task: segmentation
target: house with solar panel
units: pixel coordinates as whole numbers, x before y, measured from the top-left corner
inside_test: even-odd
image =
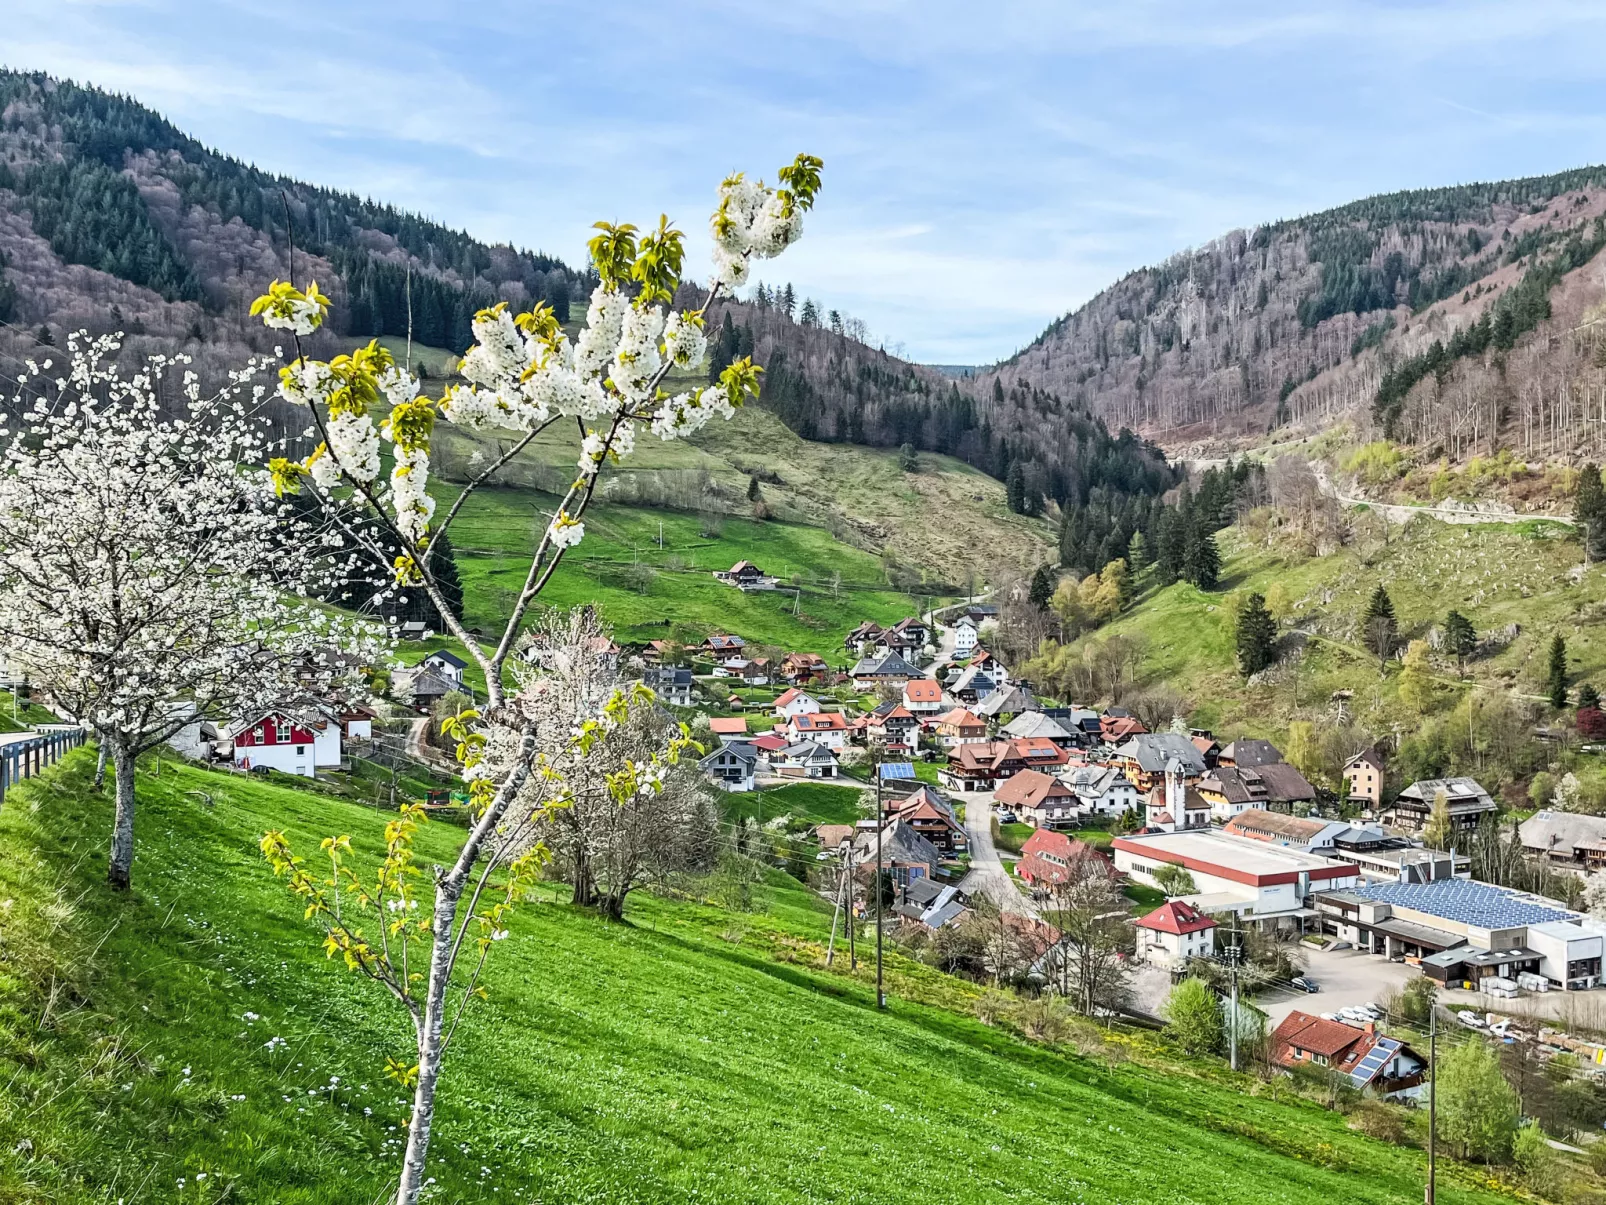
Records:
[[[1606,930],[1590,918],[1546,897],[1477,881],[1446,876],[1429,882],[1400,882],[1348,887],[1316,894],[1313,902],[1326,927],[1361,950],[1417,964],[1425,975],[1446,986],[1499,989],[1525,982],[1563,990],[1582,990],[1600,986]]]
[[[1409,1099],[1423,1094],[1427,1060],[1404,1041],[1379,1033],[1372,1022],[1359,1027],[1295,1010],[1288,1015],[1272,1033],[1272,1059],[1279,1066],[1291,1072],[1301,1067],[1326,1070],[1332,1074],[1347,1078],[1352,1087],[1386,1099]]]

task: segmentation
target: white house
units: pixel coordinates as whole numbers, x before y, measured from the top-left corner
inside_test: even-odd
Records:
[[[1135,956],[1139,960],[1169,971],[1179,971],[1185,968],[1190,959],[1212,956],[1216,922],[1183,900],[1173,898],[1136,922],[1136,943]]]
[[[185,718],[183,726],[169,736],[168,745],[187,758],[198,759],[209,755],[209,743],[203,737],[203,721],[193,701],[178,701],[168,705],[170,722]]]
[[[910,713],[919,717],[934,717],[944,709],[942,686],[933,678],[916,678],[908,681],[904,686],[903,705]]]
[[[361,704],[352,704],[344,707],[340,719],[344,726],[345,739],[353,741],[370,741],[373,735],[372,726],[376,713]]]
[[[469,663],[448,650],[438,650],[425,657],[420,664],[433,668],[455,686],[460,688],[463,683],[463,673]]]
[[[230,726],[229,736],[233,743],[233,764],[249,769],[268,768],[306,777],[315,777],[317,768],[339,766],[341,759],[342,729],[339,719],[311,706],[299,705],[292,708],[273,709],[246,717]]]
[[[786,726],[788,732],[794,742],[808,740],[839,752],[846,746],[849,727],[846,717],[840,712],[815,712],[795,715],[789,720]]]
[[[967,615],[961,617],[954,626],[955,648],[955,655],[959,657],[967,657],[975,648],[979,639],[977,627],[971,617]]]
[[[1137,810],[1140,803],[1140,796],[1136,786],[1128,779],[1123,771],[1115,767],[1081,766],[1062,776],[1078,797],[1078,810],[1082,815],[1119,816],[1130,810]]]
[[[754,790],[758,752],[751,744],[736,742],[722,746],[701,759],[699,765],[714,781],[726,791],[740,793]]]
[[[783,720],[789,721],[796,716],[807,714],[818,714],[822,709],[817,699],[798,688],[794,687],[785,691],[774,702],[774,713]]]

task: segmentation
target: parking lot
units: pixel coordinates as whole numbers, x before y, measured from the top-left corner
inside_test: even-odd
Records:
[[[1381,957],[1356,951],[1324,951],[1301,947],[1307,958],[1307,975],[1321,987],[1317,993],[1303,993],[1290,990],[1267,991],[1256,997],[1254,1003],[1268,1014],[1270,1027],[1274,1027],[1295,1009],[1313,1014],[1332,1013],[1344,1008],[1379,1002],[1418,973],[1417,969],[1401,963],[1392,963]]]

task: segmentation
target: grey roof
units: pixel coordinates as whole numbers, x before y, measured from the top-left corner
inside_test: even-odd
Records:
[[[719,759],[728,754],[744,762],[753,763],[757,761],[758,751],[752,744],[740,741],[733,741],[714,750],[700,760],[699,765],[705,768],[711,768],[717,765]]]
[[[1052,740],[1072,739],[1075,735],[1063,726],[1058,720],[1039,711],[1031,710],[1019,712],[1001,731],[1010,738],[1046,738]]]
[[[1219,757],[1221,761],[1229,761],[1239,768],[1254,768],[1284,761],[1282,754],[1270,741],[1252,738],[1239,738],[1220,750]]]
[[[941,928],[962,916],[966,911],[966,906],[956,899],[950,899],[945,903],[939,904],[930,909],[921,917],[922,923],[933,929]]]
[[[659,667],[646,670],[643,676],[643,683],[650,687],[675,686],[691,686],[693,679],[692,670],[687,667]]]
[[[429,653],[423,660],[427,662],[434,661],[442,661],[456,668],[462,669],[468,667],[468,662],[446,648]]]
[[[1022,714],[1037,711],[1039,704],[1032,692],[1018,685],[1014,685],[992,692],[976,706],[976,713],[990,719],[1002,713]]]
[[[780,756],[789,761],[806,763],[810,762],[835,764],[837,760],[835,753],[830,749],[815,742],[804,740],[789,745],[780,751]]]
[[[952,889],[929,878],[911,880],[903,895],[909,902],[921,905],[923,908],[931,906],[944,892]]]
[[[857,662],[850,673],[852,677],[884,676],[889,677],[919,678],[925,675],[896,652],[889,652],[881,656],[864,658]]]
[[[1185,771],[1196,775],[1203,774],[1206,768],[1202,755],[1187,737],[1170,732],[1138,734],[1116,749],[1121,755],[1133,757],[1145,772],[1158,773],[1164,770],[1168,762],[1174,759],[1180,762]]]
[[[930,842],[902,820],[893,820],[882,830],[880,848],[883,861],[897,860],[908,862],[922,862],[934,869],[941,863],[941,854]],[[874,827],[860,833],[855,842],[855,859],[874,861],[878,844]]]
[[[1454,777],[1456,778],[1419,780],[1402,790],[1397,798],[1430,807],[1440,789],[1444,790],[1449,807],[1454,810],[1475,805],[1493,806],[1493,801],[1488,792],[1471,777]]]
[[[1576,849],[1581,845],[1594,848],[1606,845],[1606,817],[1541,810],[1520,825],[1519,832],[1523,846],[1529,849],[1577,857]]]
[[[997,687],[997,681],[981,666],[969,665],[960,675],[949,689],[955,693],[973,688],[979,696],[984,696],[993,692]]]
[[[1474,880],[1443,879],[1426,883],[1388,883],[1352,889],[1356,896],[1409,909],[1452,921],[1490,928],[1505,928],[1572,919],[1579,915],[1546,898]]]

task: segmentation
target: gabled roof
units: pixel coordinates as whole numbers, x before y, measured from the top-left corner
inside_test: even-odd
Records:
[[[739,649],[745,646],[745,640],[739,636],[724,634],[715,634],[708,637],[706,643],[709,648],[716,651],[732,649]]]
[[[937,723],[963,727],[980,727],[985,728],[985,723],[973,713],[964,707],[955,707],[937,717]]]
[[[942,687],[935,679],[923,678],[914,678],[905,684],[905,699],[913,703],[940,703],[942,699]]]
[[[785,749],[791,742],[785,737],[771,732],[754,738],[750,743],[755,747],[766,752],[774,752]]]
[[[1113,865],[1103,853],[1079,840],[1052,829],[1038,828],[1023,844],[1019,866],[1022,874],[1032,879],[1054,883],[1065,882],[1071,877],[1071,867],[1092,863],[1107,875],[1113,873]]]
[[[1270,801],[1282,803],[1314,800],[1317,794],[1316,790],[1295,766],[1280,762],[1261,765],[1257,771],[1267,788],[1267,797]]]
[[[787,745],[781,752],[781,756],[788,761],[804,764],[836,764],[837,758],[835,752],[825,746],[806,740],[801,740],[795,743]]]
[[[1074,735],[1057,720],[1039,711],[1023,711],[1002,728],[1002,734],[1012,738],[1039,738],[1055,741],[1071,739]]]
[[[1574,857],[1579,846],[1592,850],[1606,845],[1606,817],[1547,810],[1537,812],[1519,826],[1521,843],[1528,848]]]
[[[1075,793],[1055,776],[1029,769],[1018,772],[1001,783],[994,793],[994,802],[1014,807],[1036,808],[1054,799],[1077,799]]]
[[[984,667],[972,664],[962,672],[951,688],[956,693],[973,689],[979,696],[993,692],[997,687],[997,682]]]
[[[890,651],[880,656],[863,658],[852,669],[851,676],[855,678],[864,677],[882,677],[912,679],[922,677],[922,673],[896,652]]]
[[[422,661],[427,662],[442,662],[458,669],[468,668],[468,662],[446,648],[429,653]]]
[[[844,843],[852,840],[856,831],[854,825],[840,824],[821,824],[814,830],[823,848],[827,850],[834,850]]]
[[[1452,806],[1488,802],[1492,804],[1490,795],[1477,781],[1469,777],[1453,777],[1455,778],[1419,780],[1401,791],[1399,798],[1417,801],[1430,806],[1441,789],[1445,792],[1448,804]]]
[[[1102,739],[1109,743],[1121,741],[1138,734],[1146,733],[1146,727],[1135,717],[1106,714],[1100,718],[1099,722]]]
[[[733,576],[746,572],[750,572],[758,575],[762,575],[762,571],[755,565],[751,562],[746,560],[740,560],[733,565],[727,572]]]
[[[848,727],[848,721],[842,713],[834,712],[820,712],[816,713],[804,713],[794,716],[790,722],[798,731],[845,731]]]
[[[1276,1028],[1273,1034],[1274,1042],[1324,1056],[1332,1061],[1367,1035],[1363,1030],[1340,1022],[1327,1020],[1295,1009]]]
[[[709,720],[710,731],[716,735],[726,735],[745,734],[748,730],[748,721],[746,717],[714,717]]]
[[[775,699],[774,705],[775,709],[781,709],[800,699],[818,702],[800,688],[792,686]]]
[[[990,718],[1005,713],[1023,713],[1038,710],[1039,704],[1033,693],[1020,685],[1014,685],[1006,688],[995,690],[980,701],[977,707],[977,713]]]
[[[1177,899],[1168,901],[1136,922],[1138,927],[1179,935],[1201,931],[1217,927],[1215,922],[1183,900]]]
[[[940,851],[914,829],[896,817],[881,830],[880,855],[883,862],[922,863],[934,870],[943,860]],[[865,856],[873,870],[877,847],[876,831],[873,825],[867,830],[861,830],[855,840],[855,854]]]
[[[1382,756],[1374,745],[1358,753],[1345,764],[1346,769],[1358,765],[1369,765],[1379,772],[1384,771],[1385,765]]]
[[[1147,773],[1159,773],[1165,770],[1167,763],[1174,758],[1180,762],[1185,772],[1197,775],[1205,771],[1204,759],[1189,739],[1179,734],[1168,733],[1139,733],[1116,749],[1116,754],[1136,761],[1140,769]]]
[[[759,751],[750,742],[736,741],[721,746],[700,759],[699,765],[706,768],[711,768],[717,765],[720,760],[729,757],[743,762],[749,765],[757,761]]]
[[[902,800],[888,803],[888,813],[905,820],[938,820],[957,832],[962,832],[963,828],[951,806],[934,790],[928,785],[924,785]]]
[[[1284,761],[1280,751],[1268,741],[1254,738],[1240,738],[1223,747],[1218,755],[1220,760],[1241,768],[1253,768]]]
[[[1281,838],[1307,845],[1329,827],[1331,822],[1325,820],[1304,818],[1253,808],[1233,818],[1223,828],[1224,833],[1258,839]]]
[[[881,723],[891,720],[905,720],[913,722],[915,718],[901,703],[890,702],[875,709],[874,715]]]

